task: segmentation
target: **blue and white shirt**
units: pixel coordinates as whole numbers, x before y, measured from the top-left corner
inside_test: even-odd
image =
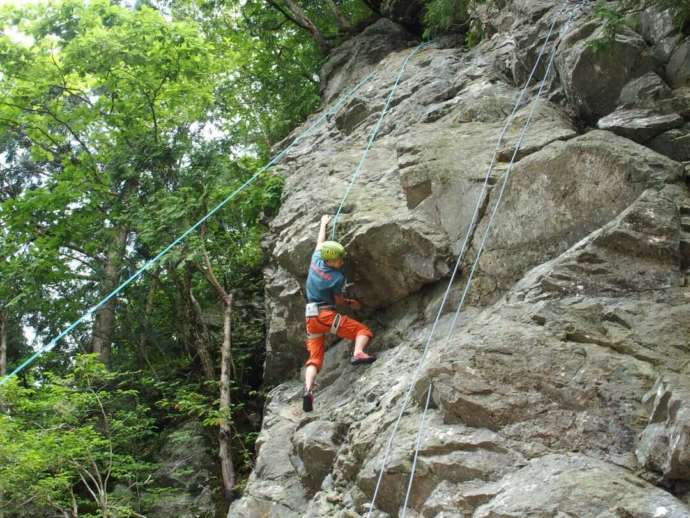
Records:
[[[312,256],[309,272],[307,279],[306,286],[307,301],[311,303],[316,303],[335,307],[335,295],[340,295],[343,290],[345,282],[345,276],[338,270],[327,266],[321,256],[320,251],[316,250]]]

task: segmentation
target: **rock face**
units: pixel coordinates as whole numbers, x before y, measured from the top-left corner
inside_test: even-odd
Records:
[[[391,446],[372,516],[399,517],[408,485],[424,401],[431,385],[431,403],[425,422],[407,516],[442,517],[590,516],[605,517],[690,517],[690,286],[690,205],[683,139],[690,117],[687,92],[663,72],[681,43],[677,37],[666,61],[659,62],[659,46],[677,33],[649,11],[641,34],[625,29],[608,54],[595,53],[590,43],[601,30],[584,6],[564,13],[556,0],[486,3],[492,36],[471,50],[430,46],[411,57],[367,160],[345,204],[335,234],[348,248],[347,276],[353,283],[349,292],[368,308],[356,315],[372,327],[378,362],[366,367],[350,367],[347,342],[329,347],[311,415],[302,413],[299,367],[305,361],[302,290],[321,215],[336,210],[401,65],[416,44],[395,24],[382,20],[336,52],[325,66],[324,109],[370,70],[376,74],[318,133],[301,141],[278,169],[285,178],[284,200],[265,245],[274,258],[266,272],[268,328],[266,378],[274,387],[267,401],[255,468],[243,497],[231,506],[229,517],[354,517],[367,515],[390,437],[409,386],[413,395]],[[532,106],[523,101],[501,142],[497,140],[554,17],[560,40],[552,45],[558,64],[519,151],[514,150]],[[485,235],[486,241],[463,313],[452,331],[453,314]],[[462,270],[449,291],[447,307],[439,309],[453,264],[468,237]],[[505,179],[507,185],[491,227],[490,221]],[[493,174],[483,183],[495,150],[497,158]],[[420,370],[416,370],[426,341],[431,345]],[[375,42],[388,42],[384,53]]]
[[[493,499],[490,503],[480,506],[474,514],[477,518],[486,518],[500,516],[636,516],[679,518],[687,516],[687,510],[666,492],[644,483],[620,467],[578,455],[548,455],[533,461],[526,467],[508,477],[496,485],[496,493],[501,497]]]
[[[583,24],[564,38],[557,60],[559,72],[564,81],[565,91],[571,104],[584,119],[592,120],[604,116],[613,111],[622,89],[628,82],[654,70],[654,60],[643,38],[631,29],[626,28],[618,32],[613,40],[603,49],[592,44],[605,37],[603,30],[595,21]]]
[[[667,130],[673,129],[683,125],[684,121],[680,114],[674,113],[667,115],[659,115],[647,110],[634,109],[630,110],[622,109],[615,112],[599,120],[597,125],[601,129],[609,130],[619,135],[623,136],[640,143],[645,143]]]
[[[640,20],[640,24],[641,32],[647,42],[652,46],[652,50],[654,54],[660,62],[664,63],[668,62],[680,38],[678,25],[674,19],[674,13],[669,9],[662,11],[652,8],[648,8],[641,13]]]
[[[684,377],[673,374],[668,374],[663,377],[659,378],[644,400],[651,405],[649,423],[642,434],[637,451],[637,457],[641,464],[659,473],[668,481],[687,479],[687,475],[690,470],[690,413],[688,407],[690,392],[690,380]]]
[[[673,53],[666,68],[666,72],[669,79],[670,84],[675,88],[686,86],[690,86],[690,39],[686,39],[681,45],[679,45]]]

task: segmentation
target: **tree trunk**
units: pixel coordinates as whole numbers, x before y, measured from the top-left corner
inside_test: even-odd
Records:
[[[113,297],[96,312],[90,346],[91,352],[98,354],[100,359],[106,366],[110,366],[111,348],[117,302],[117,297]],[[129,232],[129,228],[122,228],[117,230],[112,248],[108,252],[107,258],[104,270],[104,278],[101,290],[101,296],[105,297],[118,286],[120,278],[120,269],[126,250],[126,243]]]
[[[7,373],[7,353],[8,331],[7,316],[4,310],[0,312],[0,376],[5,376]]]
[[[195,347],[201,362],[205,377],[209,380],[215,379],[215,371],[210,352],[208,348],[208,342],[210,339],[210,334],[204,321],[202,309],[194,295],[190,284],[188,294],[197,320],[202,329],[202,333],[196,332],[195,343]]]
[[[267,0],[269,4],[278,10],[290,20],[298,26],[308,31],[316,42],[320,49],[325,52],[329,51],[331,47],[321,32],[308,16],[304,10],[293,0],[283,0],[286,5],[282,5],[276,0]]]
[[[148,290],[139,339],[138,349],[140,361],[140,369],[147,365],[157,379],[158,376],[155,369],[150,362],[147,351],[150,342],[151,330],[151,323],[150,321],[155,301],[155,296],[158,285],[158,281],[157,276],[159,269],[156,269],[152,277],[151,283]]]
[[[231,399],[230,391],[234,370],[232,355],[231,331],[233,294],[228,292],[220,283],[214,273],[206,248],[202,245],[204,265],[195,264],[196,268],[201,272],[209,283],[214,289],[223,307],[223,340],[221,348],[220,405],[221,422],[219,428],[219,457],[221,465],[223,488],[224,495],[227,501],[231,501],[233,488],[235,484],[235,473],[232,456]],[[205,232],[202,227],[202,237]]]
[[[222,418],[219,431],[219,456],[221,463],[224,495],[227,501],[232,500],[232,493],[235,482],[235,472],[232,457],[231,443],[232,437],[229,414],[231,402],[231,396],[230,392],[232,365],[231,340],[232,295],[228,295],[224,301],[224,329],[221,353],[220,396],[220,408]]]

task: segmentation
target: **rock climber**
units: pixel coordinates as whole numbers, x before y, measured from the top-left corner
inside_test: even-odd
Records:
[[[306,413],[312,411],[314,398],[313,391],[315,379],[323,364],[325,345],[325,335],[330,333],[355,342],[353,355],[350,360],[351,365],[357,365],[371,363],[376,360],[376,356],[367,354],[363,351],[373,336],[370,329],[358,321],[336,312],[336,305],[346,305],[356,310],[361,308],[361,303],[357,300],[345,298],[342,293],[345,282],[345,278],[341,270],[344,264],[345,250],[340,243],[333,241],[326,241],[326,228],[331,220],[330,216],[324,215],[321,219],[316,248],[312,256],[306,286],[307,305],[305,314],[307,337],[306,345],[309,355],[306,365],[303,409]]]

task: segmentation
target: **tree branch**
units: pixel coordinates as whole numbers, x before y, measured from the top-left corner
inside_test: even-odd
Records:
[[[305,11],[293,0],[284,0],[286,7],[282,6],[275,0],[266,0],[268,4],[280,12],[299,27],[309,32],[319,47],[323,52],[327,52],[331,49],[331,45],[326,40],[321,32],[315,24],[309,17]]]

